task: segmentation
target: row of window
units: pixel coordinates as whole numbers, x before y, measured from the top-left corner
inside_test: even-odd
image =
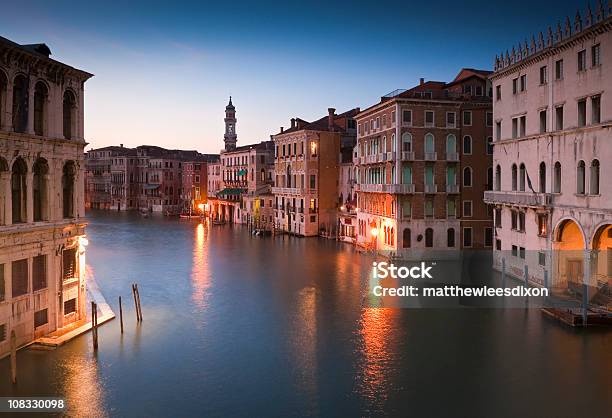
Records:
[[[380,117],[376,118],[359,125],[359,132],[360,136],[367,135],[380,129],[381,129],[380,121]],[[435,111],[431,110],[424,110],[424,127],[435,127]],[[413,110],[402,110],[402,124],[406,126],[413,126]],[[456,112],[446,112],[446,128],[458,128],[456,120]],[[473,120],[472,111],[466,111],[461,111],[463,126],[472,126]],[[486,112],[486,126],[493,126],[493,112]],[[383,114],[383,129],[387,127],[385,120],[385,116]]]
[[[387,170],[383,167],[369,167],[364,170],[357,172],[357,181],[361,184],[379,184],[383,185],[392,184],[396,184],[395,165],[391,166],[391,178],[387,180]],[[410,163],[402,163],[401,180],[401,184],[413,184],[413,169]],[[426,164],[424,168],[424,186],[432,186],[436,184],[435,179],[435,172],[433,164]],[[446,186],[452,186],[457,185],[457,179],[456,164],[452,163],[447,166],[446,171]],[[465,187],[473,187],[473,169],[469,166],[463,167],[462,184]]]
[[[387,152],[387,145],[386,136],[382,136],[382,141],[379,137],[362,141],[360,149],[363,156],[374,155]],[[428,154],[435,154],[435,137],[431,132],[424,135],[424,152]],[[402,134],[401,152],[413,152],[413,137],[410,133],[406,132]],[[457,140],[455,134],[449,134],[446,138],[446,156],[457,153]],[[464,135],[462,142],[463,155],[472,155],[473,149],[473,138],[469,135]],[[491,137],[488,137],[486,151],[487,155],[493,155],[493,142]],[[397,149],[395,134],[391,134],[391,151]]]
[[[375,199],[361,198],[358,204],[360,210],[368,213],[385,216],[389,215],[394,216],[395,214],[395,201],[392,201],[390,207],[390,212],[388,215],[386,205]],[[412,218],[413,206],[411,201],[406,199],[401,202],[401,218]],[[430,198],[426,198],[423,203],[424,215],[425,218],[434,218],[434,201]],[[446,199],[446,218],[456,218],[456,199]],[[469,200],[462,200],[462,216],[465,218],[469,218],[473,216],[473,201]]]
[[[395,246],[395,232],[394,227],[383,227],[384,242],[386,245]],[[473,243],[473,227],[463,227],[463,247],[472,247]],[[402,233],[402,239],[401,248],[412,248],[412,232],[410,228],[405,228]],[[434,232],[433,228],[425,228],[424,240],[425,248],[433,248],[434,238]],[[456,245],[456,232],[455,228],[448,228],[447,231],[446,243],[448,248],[454,248]],[[369,230],[368,225],[365,220],[360,220],[358,229],[359,235],[366,237],[366,240],[369,236]],[[485,246],[490,248],[493,244],[493,229],[489,227],[485,227]],[[418,235],[416,239],[419,241],[423,240],[423,235]]]

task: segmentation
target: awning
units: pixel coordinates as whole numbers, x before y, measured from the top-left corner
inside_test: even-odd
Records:
[[[158,188],[161,186],[158,184],[146,184],[142,187],[146,190],[153,190]]]
[[[238,177],[239,176],[242,176],[247,175],[248,171],[246,169],[242,169],[237,172]]]
[[[246,192],[246,189],[240,188],[226,188],[217,193],[217,195],[238,195]]]

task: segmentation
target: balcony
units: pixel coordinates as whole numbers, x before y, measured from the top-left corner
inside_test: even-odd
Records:
[[[454,194],[459,193],[459,186],[456,184],[447,184],[446,187],[446,193],[450,193]]]
[[[296,188],[276,187],[272,187],[272,193],[275,194],[296,195],[303,195],[304,193],[304,189],[302,188]]]
[[[381,184],[357,184],[356,186],[356,190],[358,191],[365,192],[383,192],[383,185]]]
[[[549,193],[540,193],[520,192],[510,191],[506,192],[502,191],[485,191],[484,198],[485,203],[494,204],[501,204],[521,206],[532,207],[544,207],[551,206],[554,202],[554,195]]]
[[[415,193],[415,184],[356,184],[356,190],[363,192],[382,193],[405,194]]]
[[[429,194],[438,192],[437,191],[437,185],[433,184],[426,184],[424,185],[425,191],[425,193],[429,193]]]
[[[372,155],[369,155],[365,156],[365,163],[368,164],[376,163],[378,162],[377,159],[378,159],[376,154]]]
[[[402,161],[414,161],[415,157],[415,156],[414,152],[408,151],[402,151],[401,153],[401,157]]]
[[[425,152],[424,155],[424,160],[427,161],[436,161],[437,159],[437,153],[435,152]]]
[[[446,155],[446,160],[449,161],[455,162],[459,161],[459,154],[455,152],[447,152]]]
[[[413,184],[393,184],[391,185],[386,185],[387,187],[387,192],[397,194],[411,194],[415,193],[415,185]]]

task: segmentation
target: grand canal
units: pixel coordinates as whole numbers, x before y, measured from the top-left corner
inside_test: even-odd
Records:
[[[363,308],[364,274],[371,261],[348,246],[323,239],[275,238],[251,238],[244,227],[208,227],[193,221],[91,211],[88,231],[87,272],[94,275],[109,304],[118,312],[118,296],[124,298],[125,333],[120,335],[118,319],[101,326],[99,352],[93,353],[89,333],[53,351],[22,350],[18,355],[19,385],[10,385],[8,359],[0,361],[0,395],[7,396],[56,395],[66,397],[72,416],[127,416],[152,417],[207,416],[360,416],[383,415],[422,416],[608,416],[612,408],[612,332],[600,330],[572,330],[543,317],[538,310],[450,309],[383,309]],[[134,281],[140,285],[144,321],[137,326],[129,288]]]

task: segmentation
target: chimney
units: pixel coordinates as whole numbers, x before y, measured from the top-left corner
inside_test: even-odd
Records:
[[[420,78],[420,85],[423,85],[425,80],[423,79],[425,78]]]
[[[291,128],[295,128],[296,120],[297,119],[293,118],[291,120]]]
[[[328,126],[330,131],[333,131],[334,129],[334,120],[335,108],[328,108]]]
[[[280,128],[280,133],[283,133],[284,132],[284,128],[282,125]]]
[[[120,144],[120,148],[123,148],[125,146],[122,144]]]

